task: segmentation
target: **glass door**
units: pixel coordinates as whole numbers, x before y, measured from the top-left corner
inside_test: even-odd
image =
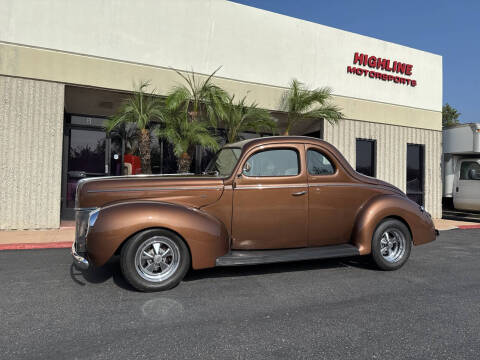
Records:
[[[67,161],[66,184],[66,200],[65,207],[71,209],[75,208],[75,192],[78,181],[82,178],[103,176],[108,175],[108,166],[106,154],[107,152],[106,146],[107,144],[105,131],[93,129],[81,129],[71,128],[69,132],[68,157]]]
[[[112,132],[108,138],[105,129],[105,119],[101,118],[93,118],[78,116],[67,116],[67,120],[65,124],[62,187],[62,203],[61,218],[64,220],[70,220],[74,218],[75,197],[76,189],[79,180],[85,178],[115,175],[122,175],[123,171],[122,167],[124,150],[122,137],[118,133]]]

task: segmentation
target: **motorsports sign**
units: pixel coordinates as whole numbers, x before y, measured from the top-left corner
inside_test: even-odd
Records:
[[[361,53],[355,51],[353,59],[353,66],[347,66],[347,73],[367,77],[371,79],[376,79],[384,81],[392,82],[396,84],[404,85],[413,87],[417,86],[417,81],[411,78],[412,75],[413,65],[397,61],[393,61],[390,59],[382,58]]]

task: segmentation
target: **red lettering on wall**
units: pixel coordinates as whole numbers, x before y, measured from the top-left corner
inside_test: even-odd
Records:
[[[399,63],[397,64],[397,68],[396,72],[399,73],[405,74],[405,72],[406,64],[402,63]]]
[[[413,65],[409,64],[406,64],[405,73],[405,75],[411,75],[412,73],[412,71]]]
[[[357,51],[354,55],[354,59],[353,64],[356,64],[358,62],[359,66],[360,65],[362,64],[364,55],[363,54],[359,54]]]
[[[359,76],[369,77],[371,79],[378,79],[403,85],[409,85],[415,88],[418,84],[416,80],[410,79],[394,75],[397,74],[402,74],[408,76],[412,76],[413,65],[397,61],[382,58],[375,56],[357,52],[355,52],[353,62],[354,65],[360,65],[357,67],[347,66],[347,73]],[[363,68],[359,66],[362,66],[389,72],[394,74],[388,74]]]

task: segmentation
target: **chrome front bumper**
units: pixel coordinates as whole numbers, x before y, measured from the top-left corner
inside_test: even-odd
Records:
[[[75,247],[76,245],[76,241],[74,241],[72,245],[71,252],[74,262],[75,267],[79,269],[80,270],[87,270],[89,267],[89,263],[87,259],[83,257],[78,254]]]

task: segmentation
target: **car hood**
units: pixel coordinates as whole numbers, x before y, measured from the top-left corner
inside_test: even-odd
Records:
[[[139,200],[147,200],[160,201],[180,204],[197,208],[213,203],[219,199],[223,191],[223,180],[219,178],[208,176],[199,176],[171,175],[167,176],[155,175],[136,175],[132,176],[105,177],[82,179],[77,186],[76,199],[76,208],[101,207],[119,202]]]

